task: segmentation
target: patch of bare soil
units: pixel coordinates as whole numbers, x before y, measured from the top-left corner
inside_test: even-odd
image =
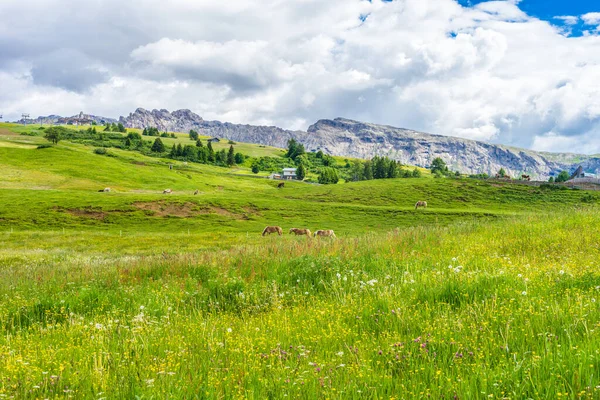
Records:
[[[79,209],[60,209],[60,211],[63,211],[73,216],[98,220],[103,220],[110,214],[99,209],[95,209],[90,207],[89,208]]]
[[[6,128],[0,128],[0,136],[17,136],[20,134],[11,131]]]
[[[194,216],[199,214],[196,204],[188,202],[184,203],[170,203],[162,201],[158,202],[137,202],[132,205],[141,210],[148,212],[150,215],[158,217],[165,217],[172,216],[185,218]]]
[[[172,203],[164,201],[160,201],[156,202],[137,202],[133,204],[133,206],[148,213],[149,214],[156,217],[178,217],[187,218],[196,216],[214,214],[237,220],[249,219],[249,214],[257,214],[257,210],[249,208],[245,208],[246,213],[242,214],[233,212],[221,207],[205,205],[201,206],[191,202],[179,203]]]

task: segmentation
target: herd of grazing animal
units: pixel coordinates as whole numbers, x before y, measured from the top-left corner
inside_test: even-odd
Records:
[[[337,238],[333,230],[318,230],[313,233],[308,229],[292,228],[289,230],[289,234],[294,234],[297,236],[318,237],[326,237]],[[266,236],[276,232],[279,236],[283,236],[283,229],[278,226],[268,226],[262,231],[262,236]]]
[[[332,230],[318,230],[313,233],[308,229],[292,228],[289,231],[290,234],[294,234],[297,236],[318,237],[323,237],[336,238],[335,232]],[[283,229],[278,226],[268,226],[262,231],[262,236],[272,235],[272,233],[276,233],[280,236],[284,235],[283,234]],[[422,208],[427,208],[427,201],[418,201],[415,205],[415,210]],[[170,189],[165,189],[162,194],[171,194],[174,192]],[[110,187],[98,191],[107,193],[111,191]],[[278,185],[278,188],[282,188],[285,186],[283,182]],[[198,195],[200,190],[196,190],[193,195]]]

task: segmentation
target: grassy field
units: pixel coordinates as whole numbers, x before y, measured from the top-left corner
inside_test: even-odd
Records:
[[[93,148],[64,141],[52,148],[37,149],[43,138],[19,135],[30,128],[0,123],[0,398],[89,398],[102,399],[200,398],[403,399],[407,398],[468,399],[493,398],[518,399],[600,399],[600,298],[598,194],[567,190],[553,190],[464,179],[395,179],[323,186],[291,182],[282,190],[269,180],[243,175],[248,171],[182,163],[146,157],[131,151],[111,150],[112,157],[93,154]],[[336,241],[287,236],[260,237],[264,225],[336,230]],[[429,209],[414,211],[416,200],[428,200]],[[266,149],[244,144],[257,155]],[[173,195],[161,195],[164,188],[173,188]],[[97,192],[111,186],[112,193]]]

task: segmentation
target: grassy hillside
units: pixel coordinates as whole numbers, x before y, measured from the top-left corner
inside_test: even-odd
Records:
[[[567,190],[551,190],[465,179],[394,179],[327,185],[287,182],[284,189],[276,189],[276,182],[248,175],[248,167],[224,168],[144,156],[139,152],[111,149],[108,156],[95,154],[92,147],[64,141],[51,148],[37,148],[46,141],[38,136],[20,135],[36,128],[0,124],[0,313],[0,398],[296,398],[311,399],[442,398],[449,399],[510,398],[598,398],[600,394],[600,311],[596,302],[600,290],[598,194]],[[288,228],[335,229],[338,240],[309,239],[286,234]],[[238,144],[254,155],[279,156],[281,150]],[[286,236],[260,237],[264,225],[281,225]],[[413,210],[418,199],[429,202],[428,210]],[[172,141],[190,142],[183,133]],[[161,194],[166,187],[174,190],[172,195]],[[109,186],[112,193],[97,192]]]

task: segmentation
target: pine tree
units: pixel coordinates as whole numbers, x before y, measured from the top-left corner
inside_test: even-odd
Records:
[[[363,178],[365,180],[372,180],[373,178],[373,166],[371,161],[367,160],[364,165]]]
[[[180,143],[177,145],[177,149],[176,151],[177,157],[182,157],[183,155],[183,148],[181,144]]]
[[[228,152],[227,157],[227,165],[229,166],[233,166],[235,163],[235,153],[233,145],[231,145]]]
[[[151,149],[152,151],[157,153],[161,153],[165,152],[165,147],[163,143],[160,138],[156,138],[153,144]]]
[[[212,142],[210,140],[207,145],[208,151],[208,161],[211,162],[215,162],[215,154],[212,146]]]
[[[298,181],[299,180],[304,180],[306,175],[306,171],[304,165],[301,163],[297,168],[296,173]]]
[[[199,139],[197,139],[196,142],[196,146],[200,148],[204,147],[203,146],[203,144],[201,140]]]

